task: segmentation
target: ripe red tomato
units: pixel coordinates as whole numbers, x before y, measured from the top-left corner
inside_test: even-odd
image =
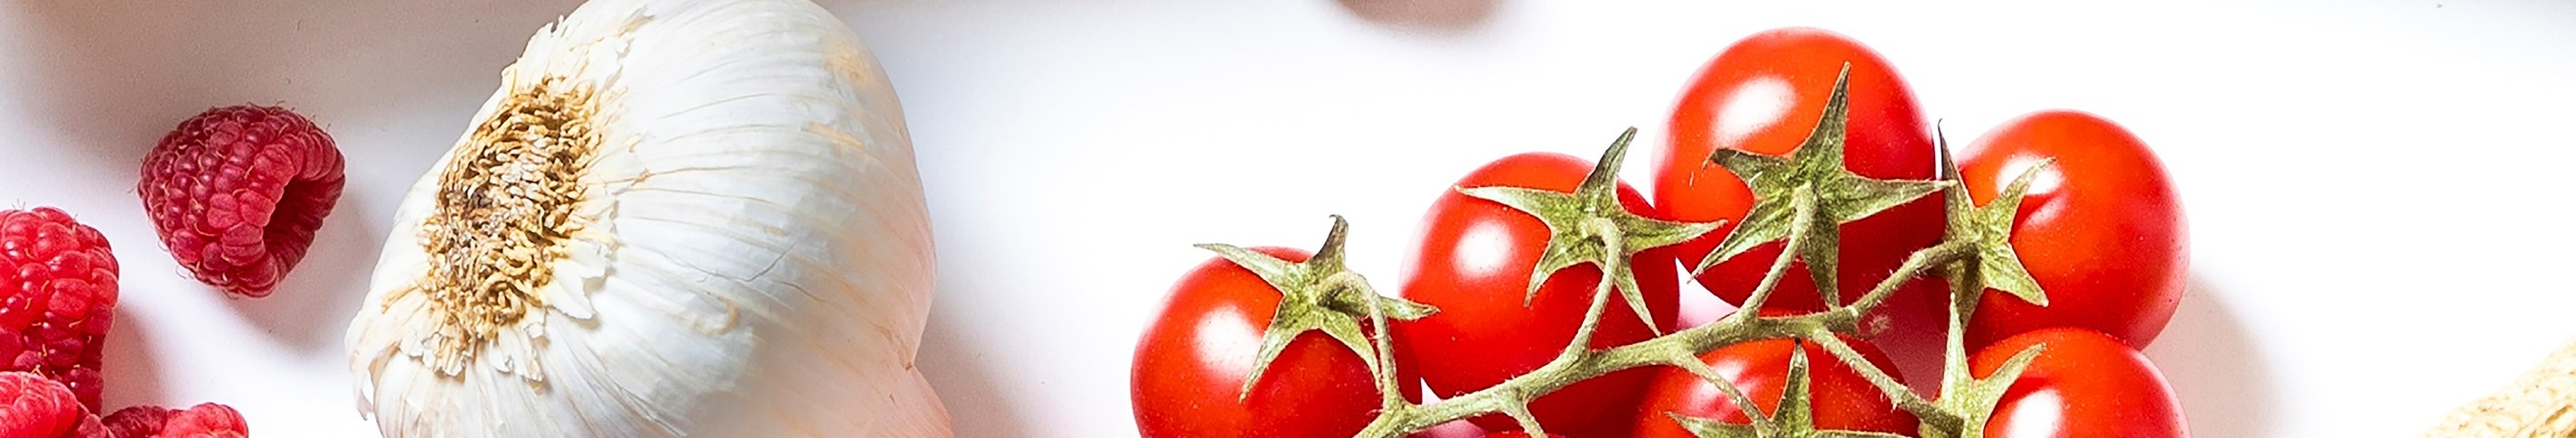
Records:
[[[2046,292],[2049,304],[2042,308],[1994,291],[1987,291],[1968,331],[1972,348],[2007,336],[2048,327],[2084,327],[2107,333],[2141,349],[2148,345],[2169,321],[2184,291],[2188,258],[2184,220],[2178,199],[2160,161],[2137,137],[2110,121],[2082,112],[2058,110],[2031,113],[1995,128],[1961,154],[1960,173],[1971,198],[1980,205],[1991,202],[1999,191],[2040,160],[2055,159],[2054,164],[2040,171],[2020,204],[2010,243],[2026,268]]]
[[[1282,294],[1253,273],[1222,258],[1212,258],[1178,280],[1164,309],[1146,330],[1136,352],[1131,375],[1131,398],[1140,434],[1145,437],[1347,437],[1356,434],[1380,408],[1379,397],[1362,357],[1318,330],[1298,335],[1278,356],[1247,398],[1238,399],[1256,357],[1264,333]],[[1408,399],[1419,400],[1418,386],[1404,355],[1398,355],[1399,384]],[[1294,262],[1306,259],[1308,252],[1263,246],[1252,250]]]
[[[1422,364],[1421,373],[1431,389],[1446,397],[1482,389],[1541,367],[1571,342],[1602,276],[1598,265],[1582,264],[1559,271],[1545,281],[1533,300],[1523,303],[1531,276],[1551,233],[1539,219],[1504,205],[1445,189],[1424,219],[1420,245],[1407,266],[1403,297],[1439,308],[1438,314],[1397,325],[1397,333]],[[1613,373],[1572,385],[1536,400],[1530,409],[1549,431],[1575,436],[1623,436],[1640,390],[1654,371],[1642,368]],[[1509,186],[1568,192],[1578,187],[1593,165],[1587,160],[1559,154],[1533,153],[1509,156],[1478,168],[1457,182],[1456,187]],[[1679,283],[1669,253],[1660,249],[1641,252],[1629,260],[1655,326],[1665,332],[1673,330]],[[1648,339],[1655,333],[1618,296],[1612,296],[1591,345],[1609,347]],[[1632,211],[1646,211],[1646,202],[1638,192],[1622,183],[1617,189],[1620,203]],[[1498,414],[1474,419],[1488,430],[1517,429],[1513,422]]]
[[[2031,332],[2005,339],[1977,353],[1971,360],[1971,373],[1983,379],[2021,350],[2033,344],[2047,345],[2008,389],[1987,425],[1987,436],[2006,438],[2073,438],[2112,437],[2135,438],[2188,437],[2188,432],[2179,403],[2161,373],[2141,353],[2106,335],[2082,328],[2055,328]]]
[[[1442,424],[1408,436],[1414,438],[1475,438],[1487,436],[1488,432],[1468,421],[1462,420]]]
[[[1725,219],[1727,226],[1680,246],[1677,252],[1683,268],[1696,267],[1756,202],[1753,193],[1737,175],[1707,160],[1714,150],[1724,148],[1784,157],[1804,142],[1821,117],[1841,68],[1850,63],[1845,167],[1862,176],[1884,179],[1930,179],[1935,175],[1934,148],[1907,84],[1883,58],[1860,43],[1828,31],[1809,28],[1784,28],[1762,32],[1738,41],[1704,66],[1686,88],[1670,120],[1667,146],[1656,163],[1654,205],[1665,219],[1699,222]],[[1931,196],[1841,226],[1838,280],[1842,301],[1857,300],[1897,267],[1910,252],[1933,245],[1942,234],[1938,196]],[[1754,248],[1700,274],[1698,282],[1729,302],[1740,305],[1784,246],[1778,242]],[[1783,278],[1765,308],[1810,311],[1823,308],[1804,264],[1797,264]],[[1938,303],[1924,297],[1941,293],[1908,291],[1887,305],[1922,315],[1921,320],[1937,322]]]
[[[1818,344],[1805,343],[1803,349],[1809,362],[1809,395],[1813,421],[1819,429],[1870,431],[1914,435],[1918,422],[1911,413],[1894,407],[1873,385]],[[1648,389],[1634,429],[1641,438],[1694,438],[1665,413],[1669,412],[1734,424],[1748,424],[1751,420],[1713,384],[1680,368],[1665,368]],[[1700,359],[1732,383],[1767,414],[1778,413],[1778,399],[1783,393],[1794,340],[1773,339],[1739,343],[1701,354]],[[1847,336],[1843,340],[1879,368],[1902,381],[1890,360],[1873,345]]]

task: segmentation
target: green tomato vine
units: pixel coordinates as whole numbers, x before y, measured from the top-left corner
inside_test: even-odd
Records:
[[[1943,140],[1939,180],[1880,180],[1851,173],[1843,164],[1847,64],[1809,138],[1785,158],[1718,149],[1707,160],[1745,177],[1757,200],[1742,220],[1694,270],[1699,272],[1759,245],[1785,240],[1785,248],[1735,313],[1707,324],[1611,348],[1589,348],[1594,331],[1615,294],[1642,320],[1651,320],[1627,260],[1638,252],[1689,241],[1716,230],[1721,223],[1664,221],[1631,213],[1616,201],[1617,172],[1636,130],[1631,127],[1614,141],[1582,184],[1571,193],[1515,187],[1461,187],[1460,193],[1499,203],[1539,218],[1551,235],[1531,278],[1525,302],[1555,271],[1591,262],[1605,273],[1573,338],[1553,360],[1530,372],[1477,391],[1421,404],[1400,397],[1386,319],[1413,320],[1435,315],[1437,308],[1376,293],[1364,278],[1343,266],[1342,249],[1347,223],[1337,215],[1323,247],[1305,262],[1290,262],[1229,245],[1200,245],[1262,277],[1284,295],[1263,339],[1246,395],[1282,347],[1306,331],[1322,331],[1364,359],[1381,399],[1381,411],[1356,436],[1374,438],[1398,437],[1485,413],[1506,415],[1532,436],[1545,436],[1545,427],[1529,412],[1529,402],[1563,387],[1612,372],[1646,366],[1675,366],[1712,383],[1753,421],[1731,425],[1672,413],[1663,414],[1700,437],[1896,437],[1885,433],[1815,429],[1807,387],[1808,357],[1794,348],[1786,387],[1773,412],[1766,413],[1697,356],[1731,344],[1766,339],[1789,339],[1816,344],[1861,375],[1897,407],[1917,416],[1922,438],[1979,437],[2005,391],[2045,346],[2026,347],[1984,379],[1970,375],[1963,338],[1968,319],[1986,288],[2043,306],[2047,299],[2008,244],[2020,200],[2041,165],[2026,171],[1987,206],[1971,205]],[[1942,379],[1937,399],[1925,399],[1874,365],[1836,335],[1856,333],[1861,318],[1911,280],[1929,275],[1947,278],[1950,289]],[[1836,274],[1839,226],[1937,192],[1945,205],[1944,238],[1937,244],[1914,252],[1890,275],[1847,306],[1840,298]],[[1794,261],[1806,264],[1826,310],[1795,316],[1762,316],[1760,311]]]

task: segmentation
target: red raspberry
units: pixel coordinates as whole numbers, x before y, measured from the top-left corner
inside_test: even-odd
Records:
[[[38,208],[30,211],[0,210],[0,361],[0,371],[29,371],[67,385],[83,404],[96,410],[101,396],[101,359],[118,294],[118,265],[105,238],[95,229],[75,222],[69,215],[55,208]]]
[[[237,296],[266,297],[306,252],[324,218],[330,213],[344,186],[343,160],[332,139],[307,119],[284,108],[247,105],[212,109],[188,120],[167,135],[145,159],[138,193],[162,240],[180,264],[190,270],[198,280]]]
[[[155,405],[136,405],[118,410],[103,419],[104,425],[110,436],[122,438],[138,438],[149,437],[161,431],[167,420],[179,411]]]
[[[213,403],[203,403],[182,411],[147,405],[142,405],[125,408],[109,416],[106,421],[115,438],[240,438],[248,435],[246,422],[237,411],[227,406]]]
[[[64,436],[68,438],[116,438],[104,425],[100,417],[89,413],[84,413],[80,421],[72,431]]]
[[[45,438],[78,437],[85,421],[89,424],[97,423],[74,397],[71,390],[60,383],[35,374],[23,372],[0,372],[0,438]]]

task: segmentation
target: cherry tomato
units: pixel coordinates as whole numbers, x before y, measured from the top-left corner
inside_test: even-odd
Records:
[[[1971,360],[1972,373],[1983,379],[2021,350],[2033,344],[2044,344],[2045,348],[2008,389],[1987,425],[1987,436],[2005,438],[2090,438],[2095,437],[2152,438],[2189,436],[2181,408],[2161,373],[2141,353],[2102,333],[2080,328],[2055,328],[2025,333],[1999,342],[1977,353]]]
[[[1961,177],[1974,202],[1989,204],[2000,190],[2041,160],[2054,159],[2054,164],[2039,171],[2020,204],[2010,243],[2023,264],[2045,292],[2050,303],[2043,308],[1995,291],[1987,291],[1968,331],[1972,348],[2003,337],[2047,327],[2084,327],[2107,333],[2141,349],[2148,345],[2169,321],[2185,289],[2188,257],[2183,213],[2162,164],[2138,138],[2114,123],[2086,113],[2060,110],[2031,113],[1995,128],[1961,154]]]
[[[1918,421],[1911,413],[1894,407],[1872,384],[1817,343],[1803,343],[1809,366],[1809,400],[1815,425],[1822,429],[1869,431],[1914,435]],[[1679,368],[1665,368],[1647,391],[1635,428],[1637,438],[1694,438],[1665,413],[1669,412],[1734,424],[1747,424],[1751,421],[1715,385]],[[1734,344],[1700,355],[1701,360],[1734,385],[1767,414],[1778,413],[1778,401],[1783,392],[1794,340],[1773,339]],[[1870,343],[1846,337],[1844,341],[1873,364],[1902,381],[1889,359]]]
[[[1466,420],[1460,420],[1442,424],[1409,436],[1415,438],[1475,438],[1487,436],[1488,432]]]
[[[1264,333],[1282,294],[1253,273],[1222,258],[1215,258],[1191,270],[1176,283],[1166,307],[1146,330],[1136,352],[1131,375],[1131,398],[1140,434],[1145,437],[1350,437],[1370,421],[1381,405],[1363,358],[1318,330],[1298,335],[1276,358],[1247,398],[1238,399],[1256,357]],[[1408,399],[1419,399],[1417,382],[1403,356],[1398,356],[1399,384]],[[1294,262],[1310,256],[1301,250],[1264,247],[1253,250]]]
[[[1696,267],[1757,201],[1740,176],[1707,161],[1714,149],[1725,148],[1783,157],[1803,143],[1819,121],[1841,69],[1849,62],[1846,167],[1857,175],[1885,179],[1930,179],[1935,175],[1934,148],[1907,84],[1879,54],[1842,35],[1813,28],[1784,28],[1762,32],[1738,41],[1704,66],[1690,82],[1671,117],[1667,145],[1656,164],[1654,204],[1664,218],[1686,221],[1727,220],[1727,226],[1680,246],[1677,254],[1683,268]],[[1927,197],[1841,226],[1838,281],[1842,301],[1857,300],[1897,267],[1910,252],[1933,245],[1941,235],[1939,197]],[[1740,305],[1784,247],[1777,242],[1756,247],[1704,272],[1696,279],[1705,287],[1731,303]],[[1765,308],[1811,311],[1823,308],[1804,264],[1795,264]],[[1890,309],[1904,309],[1937,326],[1939,303],[1924,296],[1941,297],[1934,282],[1919,282],[1928,292],[1902,292]]]
[[[1534,370],[1554,358],[1574,337],[1602,275],[1598,266],[1583,263],[1557,272],[1544,282],[1533,300],[1524,302],[1530,278],[1551,233],[1539,219],[1504,205],[1445,189],[1424,219],[1420,245],[1408,264],[1402,293],[1406,298],[1441,309],[1430,317],[1397,325],[1397,333],[1421,364],[1423,378],[1436,393],[1449,397],[1485,388]],[[1572,385],[1536,400],[1530,409],[1550,432],[1579,436],[1623,436],[1641,389],[1654,370],[1640,368],[1613,373]],[[1591,346],[1608,347],[1649,339],[1656,332],[1646,324],[1671,332],[1678,299],[1678,279],[1669,253],[1659,249],[1640,252],[1629,261],[1654,321],[1640,321],[1622,298],[1611,296]],[[1569,192],[1580,184],[1593,165],[1587,160],[1559,154],[1533,153],[1508,156],[1475,170],[1457,182],[1456,187],[1509,186]],[[1620,202],[1633,212],[1647,210],[1643,196],[1623,183],[1617,188]],[[1474,422],[1489,430],[1517,429],[1516,424],[1500,414],[1477,417]]]

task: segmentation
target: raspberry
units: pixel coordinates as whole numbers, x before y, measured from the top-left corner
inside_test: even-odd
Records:
[[[343,159],[330,136],[305,118],[284,108],[246,105],[211,109],[186,121],[162,139],[145,160],[138,192],[161,238],[175,258],[200,281],[237,296],[265,297],[305,254],[319,226],[332,209],[344,186]]]
[[[103,424],[99,416],[84,413],[80,421],[70,433],[66,434],[64,438],[116,438]]]
[[[148,437],[161,431],[168,419],[179,411],[155,405],[137,405],[117,410],[103,419],[104,425],[110,436],[121,438],[137,438]]]
[[[85,422],[91,424],[98,423],[74,397],[71,390],[60,383],[35,374],[23,372],[0,372],[0,438],[44,438],[77,437]]]
[[[28,371],[67,385],[81,403],[95,411],[101,397],[101,361],[105,336],[110,326],[118,294],[118,265],[105,238],[95,229],[75,222],[68,214],[54,208],[38,208],[30,211],[0,210],[0,362],[0,371]]]
[[[114,438],[240,438],[248,435],[246,422],[237,411],[227,406],[213,403],[203,403],[183,411],[148,405],[140,405],[122,409],[108,417],[105,421]]]

